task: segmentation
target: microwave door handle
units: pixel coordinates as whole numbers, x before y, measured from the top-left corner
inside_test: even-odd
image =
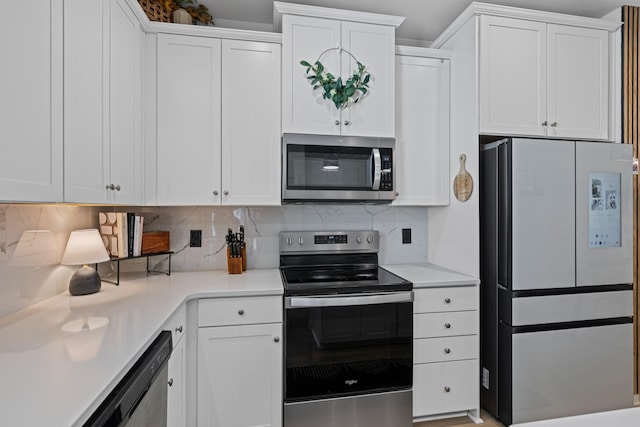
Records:
[[[382,169],[380,151],[378,148],[373,148],[372,153],[374,170],[372,190],[376,191],[379,190],[381,178]]]

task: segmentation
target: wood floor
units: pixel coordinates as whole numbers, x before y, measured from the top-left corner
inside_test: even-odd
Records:
[[[485,424],[475,424],[469,417],[460,417],[419,423],[414,423],[413,427],[504,427],[504,425],[496,420],[482,409],[481,413],[481,417]]]

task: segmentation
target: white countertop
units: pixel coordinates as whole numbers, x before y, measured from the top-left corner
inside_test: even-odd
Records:
[[[120,287],[104,282],[100,293],[74,297],[64,293],[9,316],[0,319],[0,377],[4,383],[0,390],[0,415],[3,425],[17,426],[80,426],[123,376],[157,335],[166,321],[185,301],[198,298],[273,295],[283,295],[280,269],[263,270],[250,270],[238,275],[229,275],[225,270],[201,272],[175,272],[170,276],[160,274],[123,276]],[[388,270],[414,283],[414,288],[479,284],[478,279],[433,265],[425,264],[383,266]],[[80,327],[88,321],[89,331]]]
[[[80,426],[128,370],[157,335],[166,321],[184,301],[195,298],[264,295],[281,295],[283,291],[279,269],[267,270],[250,270],[238,275],[228,275],[225,270],[204,272],[178,272],[171,275],[152,274],[131,280],[122,279],[119,287],[103,282],[101,291],[96,294],[72,297],[67,292],[0,320],[0,376],[4,385],[0,388],[0,415],[3,426]],[[78,330],[84,319],[89,319],[89,326],[105,325],[94,330]]]
[[[432,264],[401,264],[397,265],[383,265],[382,267],[395,274],[413,283],[414,289],[429,287],[448,286],[477,285],[480,283],[479,279],[474,277],[463,274]]]

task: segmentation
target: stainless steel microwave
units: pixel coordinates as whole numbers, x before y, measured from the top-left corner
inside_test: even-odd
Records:
[[[284,134],[282,140],[282,203],[309,203],[314,202],[337,203],[390,203],[396,196],[395,183],[395,139],[387,138],[297,134]]]

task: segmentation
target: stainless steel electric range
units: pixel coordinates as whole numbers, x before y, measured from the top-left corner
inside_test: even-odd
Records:
[[[412,425],[412,409],[411,400],[413,352],[413,300],[412,283],[378,266],[379,232],[369,230],[363,231],[280,232],[280,266],[284,287],[284,349],[284,427],[408,427]]]

